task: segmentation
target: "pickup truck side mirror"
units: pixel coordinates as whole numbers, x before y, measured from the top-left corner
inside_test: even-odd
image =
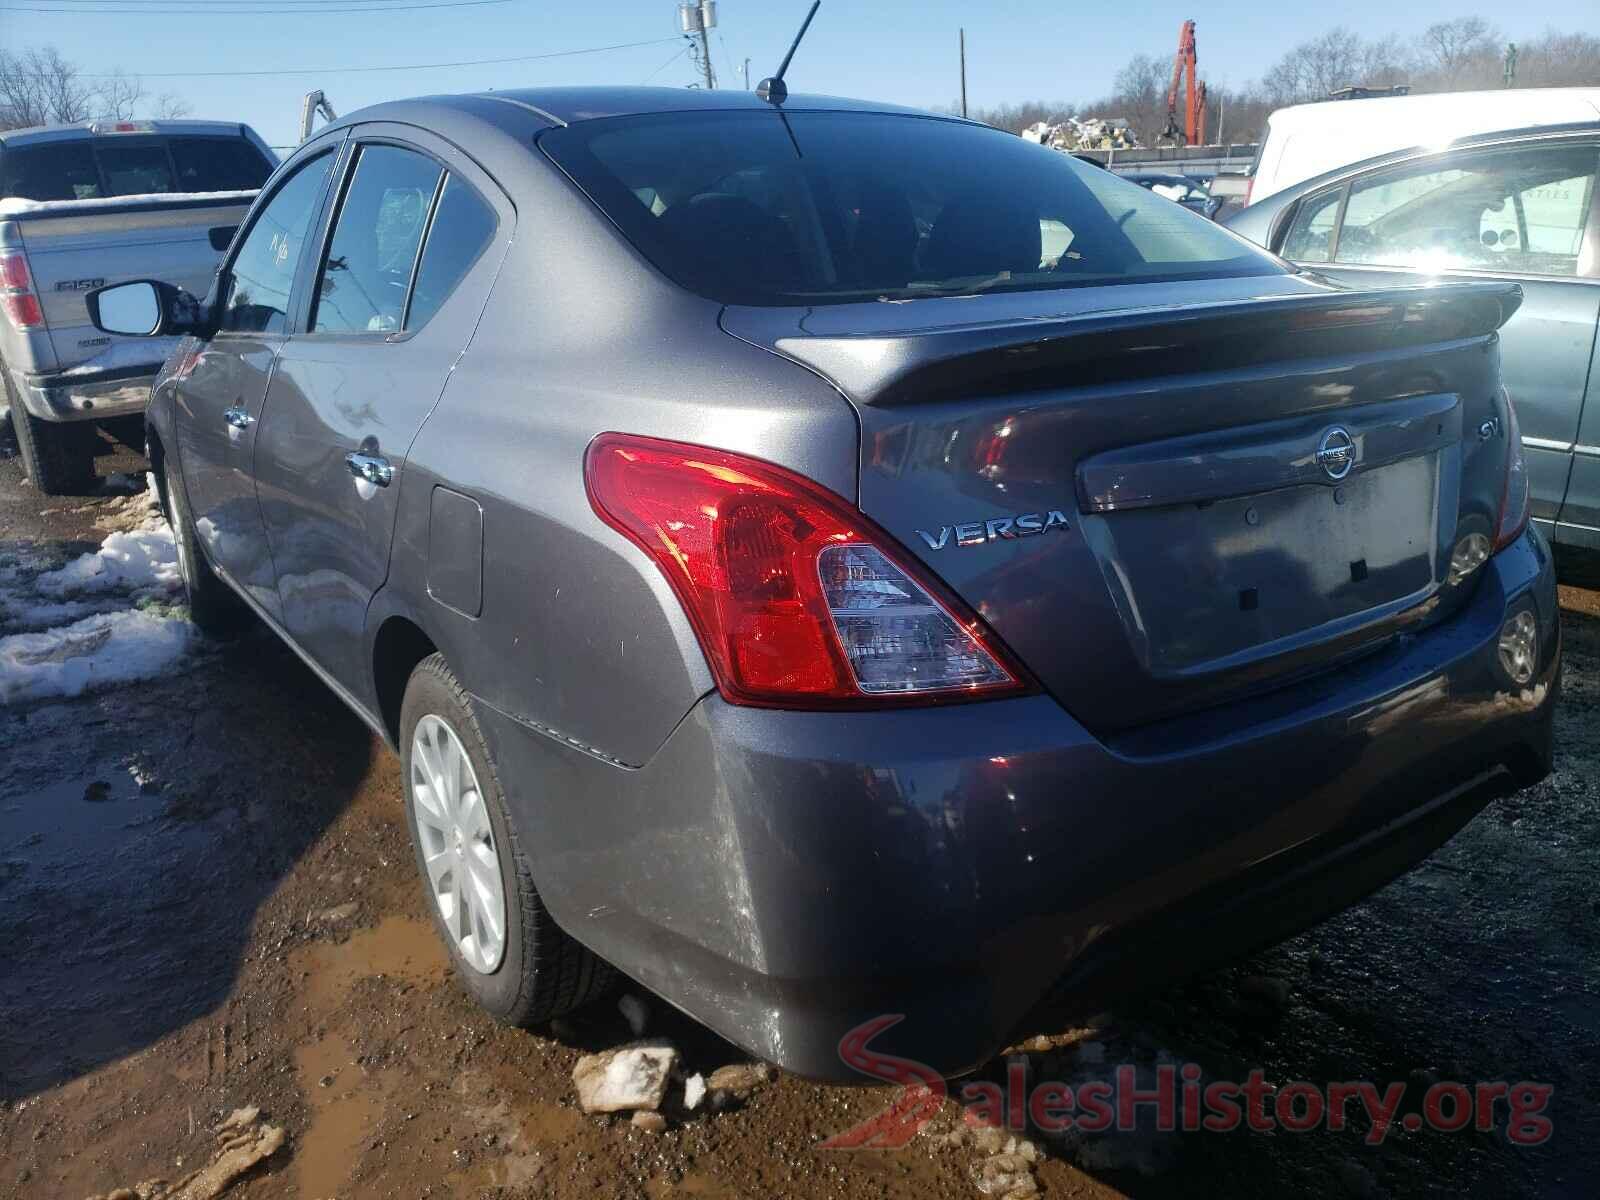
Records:
[[[104,287],[88,293],[86,303],[91,323],[102,332],[123,336],[143,337],[172,336],[198,332],[201,324],[201,306],[195,298],[184,290],[158,281],[143,280]]]

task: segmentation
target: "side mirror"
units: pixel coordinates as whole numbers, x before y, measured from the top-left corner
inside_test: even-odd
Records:
[[[193,296],[179,288],[158,281],[143,280],[109,286],[90,292],[85,298],[91,323],[100,331],[114,335],[140,337],[175,336],[198,331],[200,323],[200,306]]]

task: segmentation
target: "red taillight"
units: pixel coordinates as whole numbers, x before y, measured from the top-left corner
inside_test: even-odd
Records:
[[[0,309],[15,328],[22,330],[42,327],[45,322],[38,297],[33,294],[31,280],[25,255],[19,251],[0,253]]]
[[[19,252],[0,254],[0,288],[12,291],[23,291],[31,289],[31,281],[25,256]]]
[[[728,452],[662,440],[610,433],[595,438],[586,455],[585,478],[591,503],[599,517],[648,552],[670,583],[694,627],[724,698],[732,703],[791,708],[871,707],[1017,694],[1030,689],[1022,672],[973,612],[932,580],[893,540],[835,494],[782,467]]]
[[[1497,552],[1514,542],[1526,528],[1530,513],[1530,489],[1524,449],[1515,408],[1508,393],[1502,389],[1506,412],[1505,435],[1507,442],[1506,473],[1497,521],[1494,548]]]
[[[1244,196],[1244,206],[1249,207],[1252,198],[1254,180],[1253,175],[1247,178]]]

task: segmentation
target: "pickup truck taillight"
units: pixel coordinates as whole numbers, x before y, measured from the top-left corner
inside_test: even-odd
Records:
[[[19,330],[30,330],[44,327],[44,318],[38,298],[34,293],[25,255],[20,251],[0,251],[0,308],[14,327]]]

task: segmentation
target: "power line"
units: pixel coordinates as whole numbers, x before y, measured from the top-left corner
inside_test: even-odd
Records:
[[[641,86],[653,79],[663,71],[688,53],[689,47],[686,42],[676,50],[674,54],[648,75],[641,82]]]
[[[507,64],[561,58],[657,45],[678,41],[678,38],[660,38],[652,40],[512,57],[384,66],[300,68],[265,70],[184,72],[137,72],[139,79],[279,76],[301,74],[367,73],[436,69]],[[116,78],[115,73],[101,74],[84,73],[81,78]]]
[[[211,7],[193,8],[67,8],[0,5],[0,12],[82,15],[211,15],[241,16],[248,15],[286,15],[307,16],[307,10],[292,8],[233,8],[220,15]],[[389,4],[381,8],[369,7],[325,7],[317,10],[318,15],[334,13],[387,13],[435,9],[447,9],[508,4],[513,0],[435,0],[429,3]],[[93,0],[104,5],[109,0]],[[85,0],[64,0],[69,3]],[[274,3],[282,0],[267,0]]]

